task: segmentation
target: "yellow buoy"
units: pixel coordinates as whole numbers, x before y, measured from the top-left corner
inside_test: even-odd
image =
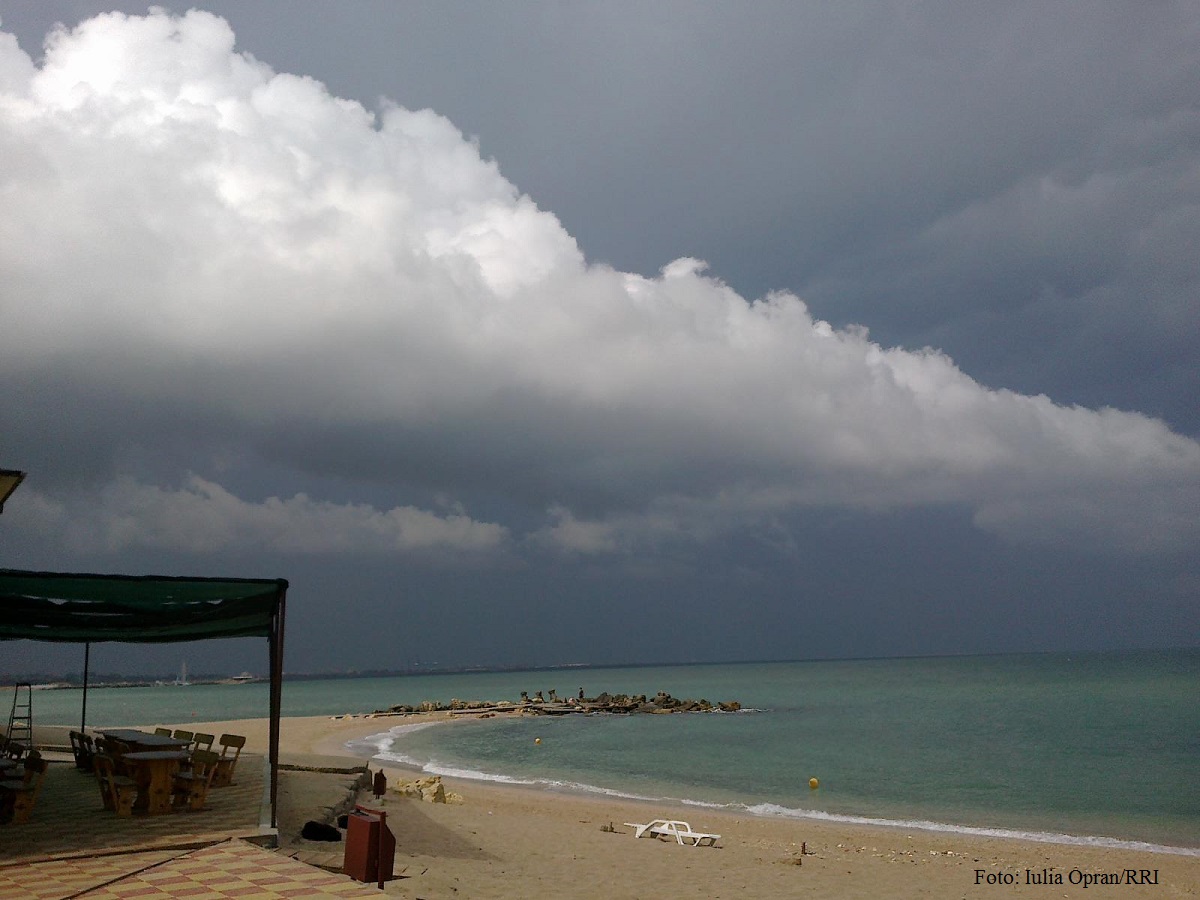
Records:
[[[817,789],[819,786],[819,782],[817,778],[814,777],[809,779],[809,785],[810,789]]]
[[[542,741],[540,737],[536,738],[535,739],[535,744],[539,745],[543,742]]]

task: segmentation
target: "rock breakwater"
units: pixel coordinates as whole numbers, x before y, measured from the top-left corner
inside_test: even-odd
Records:
[[[706,699],[686,699],[676,698],[662,690],[652,696],[645,694],[633,695],[603,692],[593,697],[578,696],[564,701],[552,690],[546,698],[540,690],[532,696],[523,691],[520,701],[492,701],[451,699],[447,704],[437,701],[425,701],[416,705],[397,705],[384,710],[376,710],[375,715],[398,715],[439,712],[488,716],[500,713],[522,715],[631,714],[659,714],[725,712],[738,712],[742,707],[739,701],[720,701],[713,703]]]

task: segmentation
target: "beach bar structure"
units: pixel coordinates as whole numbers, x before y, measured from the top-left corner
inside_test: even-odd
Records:
[[[231,637],[267,637],[270,675],[270,717],[269,748],[271,827],[277,826],[279,750],[286,580],[57,573],[0,569],[0,640],[29,640],[89,644],[97,642],[154,643],[182,642]],[[87,667],[85,662],[83,716],[86,720]]]

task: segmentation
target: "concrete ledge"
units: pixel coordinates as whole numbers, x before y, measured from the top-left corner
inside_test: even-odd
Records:
[[[279,770],[310,772],[347,775],[370,775],[369,766],[363,765],[350,767],[340,766],[329,766],[288,764],[280,763]]]

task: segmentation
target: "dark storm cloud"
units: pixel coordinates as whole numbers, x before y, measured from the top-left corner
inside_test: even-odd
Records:
[[[37,470],[4,526],[101,560],[148,552],[228,559],[241,551],[336,560],[462,558],[521,571],[601,557],[626,574],[676,571],[676,590],[692,591],[682,548],[704,547],[726,560],[748,539],[793,560],[815,522],[832,513],[892,535],[937,510],[1013,547],[1181,559],[1196,545],[1200,457],[1195,434],[1198,144],[1197,18],[1181,7],[1060,6],[762,5],[749,12],[694,4],[466,7],[292,5],[285,18],[218,3],[233,27],[207,14],[102,17],[39,46],[50,12],[0,13],[22,39],[0,45],[1,273],[4,282],[0,380],[26,402],[0,409],[1,462]]]

